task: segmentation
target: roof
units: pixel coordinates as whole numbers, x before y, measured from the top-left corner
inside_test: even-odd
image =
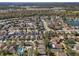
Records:
[[[45,42],[42,40],[37,41],[41,44],[43,44]]]
[[[52,43],[55,42],[59,42],[60,40],[61,39],[57,37],[53,37],[51,41]]]
[[[40,54],[46,54],[45,49],[40,49],[38,50]]]
[[[14,48],[14,46],[10,46],[10,48],[8,50],[9,52],[14,53],[16,52]]]
[[[38,48],[41,49],[45,49],[45,46],[43,45],[38,45]]]
[[[76,45],[76,50],[79,50],[79,44],[77,47]]]
[[[52,44],[52,47],[58,49],[62,49],[64,47],[60,44]]]
[[[59,51],[58,56],[67,56],[66,53],[62,52],[60,52]]]

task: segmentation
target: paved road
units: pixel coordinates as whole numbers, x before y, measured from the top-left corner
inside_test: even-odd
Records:
[[[65,53],[67,53],[67,48],[65,44],[63,42],[62,44],[65,49],[64,50]]]
[[[49,28],[47,22],[46,21],[42,19],[41,21],[43,22],[44,26],[47,31],[54,31],[54,30]]]

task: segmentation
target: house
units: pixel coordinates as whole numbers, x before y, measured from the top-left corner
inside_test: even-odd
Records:
[[[40,44],[44,44],[44,41],[42,40],[38,40],[39,45]]]
[[[2,42],[0,42],[0,50],[2,46]]]
[[[44,55],[46,54],[45,49],[38,49],[39,54]]]
[[[10,46],[8,50],[9,53],[16,53],[16,49],[15,51],[14,46]]]
[[[73,49],[74,50],[79,53],[79,44],[76,44]]]
[[[58,56],[67,56],[65,52],[60,52],[59,51]]]
[[[62,49],[64,47],[60,44],[52,44],[52,48],[55,49]]]
[[[59,43],[60,42],[60,38],[58,37],[52,37],[50,41],[50,42],[55,43]]]
[[[62,52],[63,48],[62,44],[52,44],[52,48],[51,51],[54,52]]]
[[[41,55],[45,55],[46,54],[45,47],[44,45],[38,45],[38,51]]]
[[[38,47],[40,49],[45,49],[45,46],[43,44],[39,44]]]
[[[44,42],[43,40],[39,40],[38,43],[39,43],[38,46],[38,50],[39,54],[43,55],[47,54],[46,53],[45,49],[46,51],[45,47]]]

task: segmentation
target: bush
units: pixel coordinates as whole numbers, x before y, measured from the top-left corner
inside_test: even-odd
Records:
[[[76,56],[76,52],[74,50],[70,49],[68,49],[67,52],[68,55],[71,56]]]
[[[71,39],[67,39],[69,40],[65,40],[64,43],[67,44],[76,44],[75,40]]]

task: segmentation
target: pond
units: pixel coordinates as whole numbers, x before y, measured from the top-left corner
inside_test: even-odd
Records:
[[[68,20],[65,22],[71,26],[79,26],[79,20]]]

